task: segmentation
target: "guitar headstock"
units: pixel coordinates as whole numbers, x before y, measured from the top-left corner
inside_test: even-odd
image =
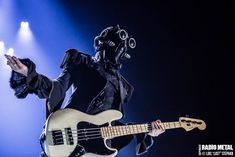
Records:
[[[189,131],[195,128],[198,128],[200,130],[204,130],[206,127],[206,125],[204,121],[199,119],[195,119],[186,117],[180,117],[179,120],[180,123],[182,128],[183,128],[187,131]]]

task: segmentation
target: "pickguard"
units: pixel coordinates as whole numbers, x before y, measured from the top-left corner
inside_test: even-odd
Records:
[[[74,150],[69,157],[74,157],[76,154],[78,157],[86,153],[93,153],[99,155],[109,155],[114,153],[114,152],[106,148],[105,143],[104,145],[104,140],[101,136],[99,129],[93,129],[95,128],[99,128],[103,126],[107,126],[109,124],[107,124],[100,126],[95,125],[87,122],[81,122],[77,124],[78,134],[77,140],[78,140],[77,146]],[[106,142],[109,147],[111,145],[110,140],[107,140]],[[101,138],[98,138],[99,137]]]

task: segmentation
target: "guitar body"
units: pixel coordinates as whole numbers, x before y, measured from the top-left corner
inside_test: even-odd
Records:
[[[49,157],[114,157],[117,155],[119,147],[118,145],[124,145],[120,143],[116,146],[117,149],[110,147],[110,139],[114,139],[116,137],[121,137],[123,136],[150,132],[153,129],[151,123],[141,124],[121,125],[111,126],[111,122],[118,120],[122,118],[122,113],[118,111],[114,110],[108,110],[95,115],[89,115],[85,113],[72,109],[63,109],[55,112],[51,114],[47,120],[44,133],[45,137],[42,141],[45,153]],[[204,120],[180,117],[178,122],[167,122],[161,123],[164,129],[168,129],[183,128],[187,131],[197,128],[200,130],[204,130],[206,127]],[[115,145],[115,142],[112,144]]]
[[[110,125],[112,121],[118,120],[122,118],[122,113],[118,111],[114,110],[108,110],[95,115],[89,115],[73,109],[63,109],[57,111],[49,116],[46,123],[45,130],[45,134],[46,138],[44,142],[44,146],[45,152],[49,157],[106,157],[113,157],[117,155],[118,151],[116,149],[108,147],[108,140],[104,138],[103,139],[99,130],[100,126]]]

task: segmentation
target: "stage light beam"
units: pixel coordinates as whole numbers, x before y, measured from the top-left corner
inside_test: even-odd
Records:
[[[27,29],[28,27],[29,29],[29,23],[26,21],[22,21],[21,24],[21,28]]]
[[[20,28],[18,32],[18,39],[23,42],[29,42],[31,41],[33,37],[32,33],[30,29],[29,22],[25,21],[22,21],[20,24]]]

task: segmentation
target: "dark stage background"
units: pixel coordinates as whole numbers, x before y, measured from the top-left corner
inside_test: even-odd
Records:
[[[122,71],[123,74],[135,88],[134,94],[129,104],[125,106],[125,116],[124,121],[140,122],[146,122],[160,119],[163,121],[177,121],[178,117],[188,115],[192,117],[205,120],[207,127],[203,132],[196,129],[186,133],[183,129],[168,130],[162,135],[156,138],[154,144],[148,152],[142,157],[170,157],[174,156],[181,157],[187,157],[198,156],[198,144],[230,144],[234,143],[233,137],[234,129],[234,111],[232,108],[234,104],[234,61],[232,57],[232,37],[231,32],[234,19],[232,15],[232,5],[227,1],[122,1],[118,0],[108,1],[91,1],[61,0],[56,3],[62,10],[71,23],[64,26],[62,30],[51,30],[46,33],[54,32],[59,33],[64,31],[68,28],[73,27],[73,34],[74,38],[70,39],[62,37],[58,39],[49,38],[48,40],[40,33],[47,24],[43,23],[39,28],[32,24],[32,30],[36,30],[35,36],[47,52],[44,57],[53,61],[53,68],[58,70],[47,74],[53,78],[59,74],[59,65],[66,48],[74,47],[83,51],[94,54],[92,46],[94,37],[105,27],[118,24],[134,36],[137,42],[137,47],[133,50],[129,51],[132,57],[130,61],[125,61]],[[0,156],[36,156],[40,151],[39,145],[35,139],[29,139],[35,143],[32,154],[30,150],[13,154],[10,150],[16,148],[7,148],[0,144]],[[120,152],[118,156],[123,157],[135,156],[135,141]],[[64,43],[83,43],[82,47],[70,45],[60,50],[58,46]],[[22,7],[22,17],[27,16],[30,12],[23,9],[22,1],[15,4]],[[39,123],[33,125],[40,125],[36,131],[39,136],[42,119]],[[44,108],[41,108],[40,116],[44,121]],[[44,63],[37,58],[38,66]],[[31,19],[31,24],[37,19]],[[22,57],[28,57],[25,53]],[[54,40],[59,40],[59,42],[54,42]],[[52,14],[56,17],[57,13]],[[36,16],[40,17],[40,13]]]

